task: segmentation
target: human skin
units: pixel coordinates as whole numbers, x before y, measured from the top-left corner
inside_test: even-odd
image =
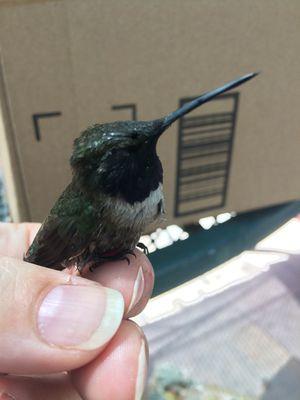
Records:
[[[31,400],[80,400],[140,400],[146,378],[148,353],[146,340],[141,329],[127,318],[138,314],[145,306],[152,292],[154,277],[152,266],[144,254],[136,250],[136,257],[130,256],[130,266],[126,261],[112,262],[104,264],[93,272],[89,272],[83,277],[71,275],[69,271],[55,271],[21,261],[40,224],[14,224],[0,223],[0,373],[0,399]]]

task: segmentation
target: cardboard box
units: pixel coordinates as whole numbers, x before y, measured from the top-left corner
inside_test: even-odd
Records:
[[[296,1],[253,0],[249,1],[229,0],[225,1],[191,0],[126,0],[50,1],[5,1],[0,3],[0,55],[1,149],[13,218],[17,220],[42,220],[70,179],[69,159],[74,138],[90,124],[130,118],[151,119],[165,115],[190,98],[249,72],[261,70],[262,74],[258,78],[191,113],[165,133],[159,144],[159,152],[165,171],[164,182],[168,223],[184,224],[196,221],[202,216],[218,214],[227,211],[243,211],[300,198],[300,152],[300,89],[299,68],[300,62],[298,22],[300,18],[300,3]]]

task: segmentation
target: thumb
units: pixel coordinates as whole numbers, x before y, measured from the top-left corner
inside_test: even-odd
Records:
[[[79,367],[94,359],[108,341],[112,338],[119,326],[123,315],[124,304],[122,295],[117,291],[103,287],[96,283],[79,277],[71,276],[58,271],[44,268],[8,257],[0,257],[0,372],[4,373],[25,374],[37,374],[57,372],[74,369]]]

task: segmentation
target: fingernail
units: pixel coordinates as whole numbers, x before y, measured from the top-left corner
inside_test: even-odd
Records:
[[[142,267],[139,268],[139,269],[134,283],[132,296],[130,304],[128,310],[128,315],[132,310],[138,303],[141,299],[143,294],[145,285],[145,281]]]
[[[138,358],[138,369],[136,382],[135,393],[135,400],[141,400],[145,387],[146,383],[147,371],[147,364],[146,345],[144,340],[142,340],[141,346]]]
[[[103,345],[114,335],[120,324],[123,315],[124,307],[124,303],[122,295],[117,291],[103,287],[71,285],[60,285],[51,290],[43,300],[38,313],[38,327],[40,334],[44,340],[53,345],[82,349],[95,349]]]

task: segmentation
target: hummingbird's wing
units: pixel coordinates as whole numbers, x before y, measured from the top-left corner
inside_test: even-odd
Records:
[[[90,200],[82,192],[76,191],[70,184],[57,201],[50,213],[42,225],[27,253],[24,260],[32,263],[55,269],[64,269],[63,263],[80,254],[87,248],[96,229],[98,220],[97,213]]]

